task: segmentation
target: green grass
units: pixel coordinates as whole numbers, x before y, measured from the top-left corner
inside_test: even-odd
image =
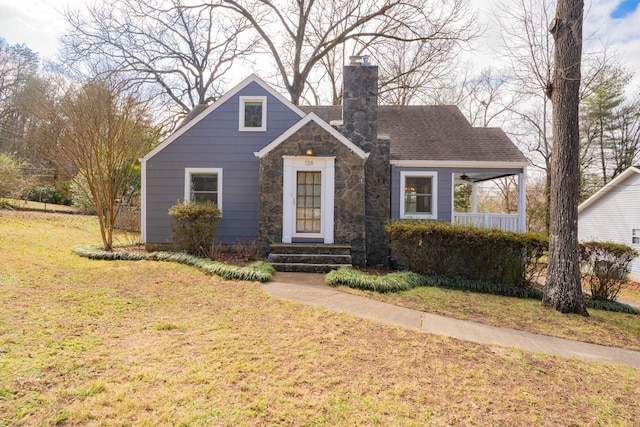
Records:
[[[325,282],[331,286],[346,286],[350,288],[383,293],[404,291],[419,287],[430,286],[479,293],[492,294],[501,296],[534,299],[542,301],[543,297],[543,291],[537,289],[473,280],[440,276],[422,276],[412,272],[399,272],[382,275],[368,275],[360,271],[344,267],[337,270],[332,271],[326,275]],[[585,302],[588,308],[634,314],[639,314],[638,310],[626,304],[614,301],[600,301],[588,299]]]
[[[406,426],[443,425],[634,425],[640,412],[640,369],[533,354],[507,348],[479,345],[378,324],[366,320],[271,298],[257,282],[227,281],[175,262],[90,260],[73,254],[72,247],[100,242],[96,220],[87,217],[0,212],[0,426],[78,425],[353,426],[383,425]]]

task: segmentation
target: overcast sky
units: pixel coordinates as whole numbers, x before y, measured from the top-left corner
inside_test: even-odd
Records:
[[[65,28],[65,22],[60,13],[66,6],[77,7],[92,0],[0,0],[0,34],[9,44],[24,43],[33,50],[40,53],[42,59],[53,58],[57,50],[57,40]],[[640,0],[585,0],[586,16],[583,35],[592,39],[585,43],[597,43],[596,38],[607,44],[610,48],[618,53],[622,63],[627,65],[631,71],[640,70],[640,12],[637,7]],[[491,32],[488,31],[486,40],[478,42],[474,56],[485,62],[491,62]],[[497,0],[469,0],[471,4],[481,10],[481,17],[484,22],[490,23],[489,13],[492,5]],[[640,88],[640,74],[634,80]]]

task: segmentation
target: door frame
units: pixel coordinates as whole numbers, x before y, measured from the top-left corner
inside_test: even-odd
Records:
[[[291,243],[297,239],[317,239],[326,244],[334,244],[334,208],[335,186],[335,157],[297,156],[283,156],[283,228],[282,239],[283,243]],[[296,233],[296,180],[298,171],[321,171],[321,233]]]

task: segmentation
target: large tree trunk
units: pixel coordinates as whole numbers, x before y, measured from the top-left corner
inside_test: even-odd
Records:
[[[555,39],[555,69],[551,97],[553,108],[553,133],[554,141],[551,170],[549,265],[544,295],[543,304],[565,313],[577,313],[588,316],[581,289],[577,233],[578,229],[579,161],[579,127],[578,116],[581,56],[582,44],[583,0],[558,0],[556,15],[549,29]]]

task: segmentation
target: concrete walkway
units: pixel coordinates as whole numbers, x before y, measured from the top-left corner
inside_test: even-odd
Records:
[[[470,321],[459,320],[423,312],[344,293],[324,284],[324,274],[286,273],[279,272],[274,275],[272,281],[263,284],[264,289],[273,296],[335,311],[347,313],[379,322],[433,334],[442,335],[477,343],[517,348],[528,351],[633,366],[640,369],[640,352],[592,344],[535,334],[512,329],[496,327]]]

